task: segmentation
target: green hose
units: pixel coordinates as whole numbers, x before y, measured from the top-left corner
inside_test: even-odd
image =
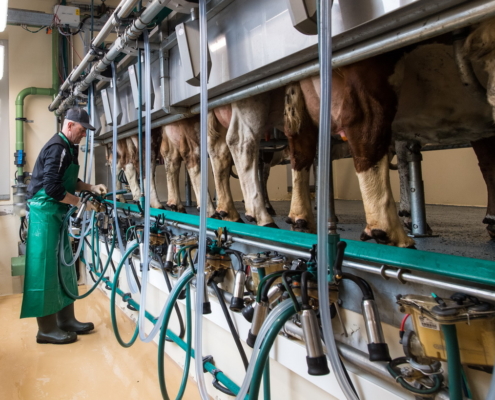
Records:
[[[181,399],[184,393],[187,384],[187,380],[190,363],[190,358],[194,357],[191,340],[192,327],[191,318],[190,287],[189,283],[193,279],[194,275],[193,270],[189,268],[184,272],[185,276],[174,287],[169,296],[161,329],[158,345],[158,375],[162,396],[164,400],[170,400],[166,387],[164,365],[165,343],[165,338],[169,335],[168,326],[174,305],[177,301],[180,294],[185,286],[187,286],[186,299],[186,317],[187,321],[186,325],[187,331],[186,357],[183,376],[178,394],[176,400]]]
[[[76,294],[72,293],[68,287],[63,279],[62,272],[61,268],[65,268],[60,261],[58,264],[58,268],[59,280],[63,289],[67,296],[75,300],[83,299],[90,295],[96,288],[102,280],[109,266],[115,246],[115,227],[113,230],[114,233],[110,250],[107,261],[104,268],[99,277],[90,289],[85,293],[81,295]],[[97,272],[98,268],[96,266],[94,255],[95,254],[94,247],[94,232],[98,230],[93,225],[92,234],[92,249],[91,249],[93,261],[94,271],[92,272]],[[98,245],[97,256],[99,262],[100,258],[99,251],[99,247]],[[65,256],[62,251],[60,254],[61,257]],[[65,220],[62,226],[65,226]],[[70,212],[66,215],[70,216]]]
[[[284,325],[296,312],[293,305],[284,311],[276,321],[269,329],[261,346],[255,365],[249,392],[249,400],[256,400],[258,399],[261,380],[264,370],[268,364],[269,354],[271,348],[277,336]]]
[[[115,297],[117,285],[118,280],[123,266],[126,260],[139,245],[137,242],[136,242],[126,251],[118,265],[118,266],[114,275],[113,282],[111,288],[110,306],[111,316],[112,325],[115,336],[119,344],[123,347],[127,348],[132,346],[136,340],[138,336],[139,328],[139,324],[137,324],[133,335],[129,342],[124,342],[120,334],[117,323],[115,311]],[[102,274],[100,278],[104,275]]]
[[[261,294],[263,287],[267,280],[275,276],[280,276],[286,271],[279,271],[272,273],[268,275],[265,275],[264,268],[259,268],[258,270],[258,274],[261,279],[260,280],[260,284],[259,282],[257,293],[256,300],[259,304],[261,301]]]
[[[446,345],[449,387],[449,394],[450,400],[463,400],[462,379],[462,371],[459,348],[456,329],[456,325],[441,325],[441,327],[444,337]]]

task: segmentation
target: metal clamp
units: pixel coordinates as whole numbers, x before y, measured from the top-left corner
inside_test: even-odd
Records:
[[[104,77],[103,75],[97,74],[96,73],[95,78],[100,81],[111,82],[112,80],[112,78],[108,77]]]
[[[400,269],[397,270],[397,275],[396,277],[399,282],[403,284],[406,284],[407,282],[403,277],[402,275],[405,273],[411,272],[409,270],[400,268]]]
[[[214,365],[214,361],[213,356],[209,355],[208,355],[202,358],[203,365],[203,372],[208,372],[204,366],[205,364],[209,362],[210,363],[213,365]],[[219,372],[221,372],[220,370]]]
[[[15,118],[16,121],[20,121],[28,123],[32,123],[35,121],[33,120],[28,120],[28,119],[24,117],[22,118]]]
[[[380,268],[380,275],[384,278],[382,279],[388,280],[391,278],[386,275],[386,270],[391,268],[384,264],[382,264],[382,266]]]

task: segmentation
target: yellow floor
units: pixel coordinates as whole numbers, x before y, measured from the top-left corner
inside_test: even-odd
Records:
[[[34,318],[19,320],[22,295],[0,296],[0,400],[82,400],[86,399],[157,400],[162,399],[157,374],[157,345],[153,343],[144,343],[138,340],[131,348],[125,349],[117,343],[112,330],[109,309],[109,300],[104,294],[97,290],[87,298],[75,302],[76,317],[83,322],[90,321],[96,325],[94,333],[87,335],[79,335],[76,343],[65,345],[37,344],[35,338],[37,331],[37,324]],[[182,370],[174,361],[166,357],[167,382],[170,397],[175,398],[182,376]],[[118,322],[124,339],[130,338],[135,327],[131,320],[118,309]],[[190,379],[183,399],[190,400],[199,398],[195,382]]]

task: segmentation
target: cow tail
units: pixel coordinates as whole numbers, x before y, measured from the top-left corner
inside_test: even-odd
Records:
[[[495,20],[490,19],[479,24],[468,37],[465,42],[464,47],[466,54],[468,54],[473,61],[487,61],[495,56]]]
[[[300,132],[302,122],[306,112],[304,99],[299,82],[286,85],[285,95],[284,118],[284,132],[289,136]]]

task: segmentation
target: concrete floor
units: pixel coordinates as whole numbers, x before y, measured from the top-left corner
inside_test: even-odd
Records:
[[[142,400],[162,398],[160,391],[157,373],[157,345],[153,343],[143,343],[138,339],[132,347],[127,349],[120,346],[114,336],[111,324],[108,298],[97,289],[91,296],[75,303],[77,317],[82,321],[93,321],[96,328],[93,334],[79,335],[76,343],[64,345],[37,344],[35,338],[38,329],[35,318],[19,319],[22,298],[22,294],[0,297],[0,325],[2,329],[0,336],[0,400],[36,400],[41,399],[60,400],[109,399]],[[182,369],[170,358],[166,357],[165,367],[170,396],[176,396],[182,376]],[[117,311],[119,327],[125,341],[130,338],[136,325],[118,309]],[[190,379],[183,399],[189,400],[198,399],[196,383]],[[81,293],[85,292],[87,288],[80,286]]]
[[[415,239],[417,249],[422,250],[467,257],[491,260],[495,260],[495,241],[491,240],[482,221],[486,212],[485,208],[476,207],[432,205],[426,205],[427,220],[435,235],[440,237],[420,238]],[[339,220],[338,231],[343,239],[358,240],[365,225],[365,216],[362,201],[336,200],[336,212]],[[277,213],[274,218],[279,228],[290,230],[290,226],[284,221],[289,211],[290,205],[289,201],[273,201],[272,205]],[[244,220],[244,206],[242,202],[236,202],[236,207]],[[188,207],[188,212],[195,213],[197,209]]]

